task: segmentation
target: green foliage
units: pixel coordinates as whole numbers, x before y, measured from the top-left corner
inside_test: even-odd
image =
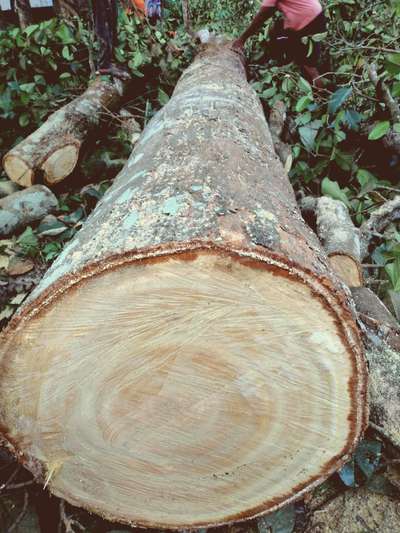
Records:
[[[390,129],[390,122],[388,121],[382,121],[375,125],[374,127],[369,134],[368,139],[371,140],[377,140],[381,138],[387,134]]]
[[[359,444],[351,461],[344,466],[339,472],[339,476],[344,485],[354,488],[371,479],[379,467],[381,459],[382,447],[381,442],[373,440],[365,440]]]

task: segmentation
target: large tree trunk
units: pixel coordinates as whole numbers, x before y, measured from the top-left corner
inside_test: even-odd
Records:
[[[122,91],[121,84],[97,80],[80,96],[53,113],[42,126],[7,153],[4,157],[3,162],[4,168],[10,179],[25,187],[29,187],[35,182],[39,174],[43,172],[45,183],[51,186],[63,180],[73,172],[78,161],[81,147],[88,135],[98,129],[101,121],[109,110],[113,110],[121,103]]]
[[[239,56],[228,49],[209,46],[184,73],[168,105],[148,124],[127,164],[84,227],[63,252],[7,330],[1,349],[1,423],[11,449],[56,495],[115,520],[147,526],[181,529],[237,521],[276,509],[319,484],[348,460],[366,424],[366,369],[347,294],[333,274],[317,239],[299,215],[292,189],[274,150],[260,102],[248,84]]]

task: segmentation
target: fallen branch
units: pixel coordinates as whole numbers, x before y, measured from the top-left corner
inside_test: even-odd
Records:
[[[384,81],[379,78],[377,72],[375,64],[371,64],[368,68],[368,74],[371,81],[374,84],[378,98],[381,95],[387,109],[390,114],[391,118],[394,123],[400,122],[400,107],[394,99]]]
[[[361,259],[363,260],[369,255],[369,248],[371,243],[375,237],[382,237],[382,233],[390,223],[395,222],[400,220],[400,195],[396,195],[393,199],[386,202],[374,211],[372,213],[367,221],[362,224],[360,230],[361,252]]]

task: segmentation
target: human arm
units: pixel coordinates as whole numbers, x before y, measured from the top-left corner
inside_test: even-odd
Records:
[[[233,48],[239,49],[243,48],[244,45],[248,38],[259,32],[264,23],[271,17],[272,17],[275,11],[275,7],[271,6],[266,6],[262,5],[258,12],[247,29],[243,33],[239,38],[235,40],[233,44]]]

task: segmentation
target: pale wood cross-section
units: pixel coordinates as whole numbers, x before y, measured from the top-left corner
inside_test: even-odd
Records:
[[[348,295],[333,273],[319,242],[301,218],[290,183],[276,155],[259,100],[247,83],[239,56],[228,49],[209,46],[183,75],[169,104],[148,124],[123,171],[73,241],[68,245],[8,328],[0,349],[0,421],[9,447],[54,494],[113,520],[150,527],[181,529],[218,525],[252,517],[275,510],[312,489],[346,462],[366,426],[366,367]]]

